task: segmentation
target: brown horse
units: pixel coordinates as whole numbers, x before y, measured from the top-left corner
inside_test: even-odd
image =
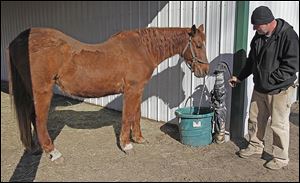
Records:
[[[21,141],[27,150],[32,150],[33,144],[31,123],[37,135],[39,144],[53,161],[62,155],[55,149],[47,129],[48,112],[53,94],[53,87],[56,83],[63,91],[74,96],[87,97],[100,97],[114,94],[123,93],[122,126],[120,136],[120,145],[124,152],[132,148],[130,141],[130,129],[133,133],[132,138],[137,144],[146,142],[142,135],[140,126],[141,108],[141,103],[144,87],[150,79],[155,68],[164,60],[176,54],[180,54],[196,77],[202,77],[207,74],[209,67],[206,55],[204,30],[202,25],[197,28],[194,24],[191,28],[148,28],[122,32],[113,36],[105,42],[100,44],[86,44],[78,41],[56,30],[47,28],[30,28],[19,34],[9,45],[10,71],[10,90],[14,100],[20,132]]]

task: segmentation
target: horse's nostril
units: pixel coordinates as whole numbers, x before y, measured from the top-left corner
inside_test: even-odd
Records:
[[[204,69],[204,73],[207,75],[209,72],[209,67],[207,67]]]

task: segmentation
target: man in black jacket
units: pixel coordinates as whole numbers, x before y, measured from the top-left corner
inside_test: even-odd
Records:
[[[252,95],[250,106],[248,125],[249,143],[248,147],[239,151],[239,157],[246,158],[255,154],[262,155],[264,146],[263,140],[267,123],[269,117],[271,117],[271,128],[273,131],[273,151],[272,149],[273,159],[265,164],[265,167],[272,169],[280,169],[288,165],[289,159],[288,155],[289,141],[289,119],[290,109],[292,102],[292,97],[295,92],[295,85],[294,83],[297,78],[296,74],[299,70],[299,39],[292,26],[282,19],[275,19],[270,9],[265,6],[260,6],[253,11],[251,18],[251,22],[256,33],[251,42],[250,50],[245,67],[241,71],[238,77],[234,76],[229,80],[229,84],[234,87],[250,75],[253,74],[254,89]]]

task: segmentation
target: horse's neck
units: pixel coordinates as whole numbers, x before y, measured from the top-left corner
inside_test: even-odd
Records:
[[[188,42],[188,29],[184,28],[159,28],[155,29],[154,27],[153,29],[149,28],[147,36],[143,36],[143,40],[147,46],[148,52],[152,55],[155,60],[155,63],[158,65],[163,61],[168,58],[177,54],[180,54]]]

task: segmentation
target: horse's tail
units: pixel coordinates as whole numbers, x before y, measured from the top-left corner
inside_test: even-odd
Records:
[[[20,133],[20,138],[22,142],[26,149],[31,150],[32,148],[32,130],[31,123],[35,114],[34,109],[32,90],[31,78],[29,62],[28,44],[28,40],[30,29],[28,29],[20,34],[17,38],[10,43],[8,53],[9,63],[8,61],[9,69],[9,90],[11,95],[13,95],[14,106],[17,117],[18,124]]]

